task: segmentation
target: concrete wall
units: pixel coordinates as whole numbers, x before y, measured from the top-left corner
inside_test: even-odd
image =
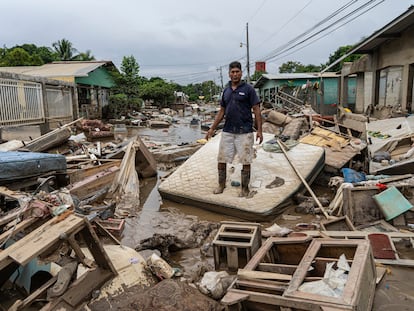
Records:
[[[404,113],[411,111],[413,77],[414,51],[414,25],[403,32],[400,37],[393,38],[383,44],[370,55],[365,55],[357,61],[349,64],[344,64],[341,74],[345,76],[356,73],[357,75],[357,88],[355,112],[360,113],[367,112],[367,110],[381,110],[388,109],[390,115],[394,109]],[[385,83],[385,94],[380,94],[380,76],[382,76],[382,83]],[[402,65],[401,73],[397,78],[395,71]],[[397,83],[400,90],[395,89]],[[381,107],[379,107],[379,100],[381,100]],[[342,82],[341,88],[344,87]]]

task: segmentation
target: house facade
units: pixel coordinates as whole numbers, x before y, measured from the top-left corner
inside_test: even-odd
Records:
[[[258,94],[263,102],[269,102],[273,104],[278,104],[277,94],[280,90],[300,99],[306,104],[311,105],[314,110],[319,113],[325,115],[332,115],[336,113],[340,97],[340,92],[341,76],[335,73],[327,72],[322,74],[316,73],[296,73],[268,74],[263,74],[260,79],[256,82],[254,86],[257,90]],[[348,105],[351,106],[355,105],[355,90],[356,82],[352,77],[347,79]]]
[[[17,73],[42,78],[51,79],[73,84],[76,86],[76,97],[77,103],[73,110],[73,119],[83,117],[93,119],[102,117],[102,108],[109,103],[109,91],[115,84],[111,71],[117,70],[114,64],[109,61],[60,61],[38,66],[4,67],[0,67],[0,71],[12,73]]]
[[[411,6],[408,10],[355,46],[348,54],[364,54],[360,59],[352,63],[345,63],[341,72],[341,102],[347,102],[346,87],[349,76],[356,76],[356,88],[354,112],[366,114],[380,119],[395,116],[410,114],[413,110],[414,84],[414,6]]]
[[[13,127],[28,125],[40,125],[40,129],[43,134],[52,128],[56,128],[61,123],[68,123],[74,119],[74,112],[77,106],[77,93],[75,84],[70,82],[54,80],[41,77],[37,77],[16,73],[6,72],[2,72],[0,67],[0,128]]]

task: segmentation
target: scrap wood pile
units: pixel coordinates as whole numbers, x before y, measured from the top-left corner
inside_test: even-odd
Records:
[[[54,310],[57,306],[70,305],[73,309],[90,296],[92,290],[99,289],[102,284],[117,273],[101,244],[97,234],[108,236],[114,243],[118,243],[124,227],[126,217],[136,215],[140,206],[139,195],[139,178],[157,176],[156,163],[151,154],[138,136],[118,142],[114,141],[86,141],[84,134],[98,128],[103,132],[109,129],[88,120],[82,123],[80,119],[29,142],[6,143],[2,150],[0,160],[2,168],[0,175],[0,278],[1,296],[10,289],[21,288],[27,295],[13,305],[10,310],[18,310],[30,305],[41,296],[47,296],[47,310]],[[77,122],[83,132],[72,136],[70,126]],[[35,280],[43,271],[47,272],[45,280]],[[31,152],[30,146],[36,146],[36,152]],[[35,287],[37,283],[44,284],[39,288]],[[77,270],[78,278],[74,279]],[[80,271],[84,274],[79,278]],[[85,253],[84,247],[89,248]]]

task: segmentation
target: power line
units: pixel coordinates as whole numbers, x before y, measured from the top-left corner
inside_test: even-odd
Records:
[[[284,24],[275,32],[273,33],[262,42],[258,45],[255,47],[257,48],[259,47],[270,40],[272,38],[278,34],[282,30],[302,12],[303,12],[303,10],[307,8],[313,0],[310,0],[307,4],[294,15]]]
[[[259,9],[256,9],[255,13],[247,20],[250,21],[257,15],[257,14],[261,9],[265,3],[267,1],[265,0],[264,0],[258,8]]]
[[[359,0],[352,0],[342,6],[332,13],[314,25],[309,29],[297,36],[291,40],[275,49],[265,57],[262,57],[263,60],[268,60],[268,58],[282,50],[286,48],[290,45],[299,40],[303,37],[310,33],[336,16],[353,4]]]
[[[287,44],[284,45],[279,48],[274,50],[272,54],[270,54],[262,59],[266,61],[273,59],[276,57],[293,49],[304,43],[325,31],[326,31],[331,28],[338,23],[350,17],[355,14],[359,11],[365,8],[365,7],[374,3],[379,0],[371,0],[363,4],[351,12],[332,23],[313,34],[303,39],[299,42],[294,44],[295,45],[290,46]],[[356,17],[358,17],[367,12],[385,0],[381,0],[380,3],[376,4],[376,5],[371,7]],[[306,32],[309,33],[309,31]]]
[[[380,4],[386,0],[381,0],[380,2],[367,9],[358,15],[340,25],[333,29],[329,32],[301,47],[289,53],[283,55],[279,55],[281,56],[272,60],[278,60],[283,58],[289,55],[291,55],[304,48],[325,37],[333,32],[349,23],[367,12]]]

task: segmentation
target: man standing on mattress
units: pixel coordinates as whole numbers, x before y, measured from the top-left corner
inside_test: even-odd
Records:
[[[254,154],[253,146],[254,142],[253,123],[252,110],[254,114],[256,126],[256,139],[260,144],[263,140],[262,127],[262,122],[260,108],[260,101],[253,87],[242,80],[242,71],[240,62],[236,61],[229,64],[229,73],[230,81],[226,88],[224,89],[220,104],[220,110],[217,115],[213,124],[208,131],[206,135],[207,140],[212,137],[217,126],[224,118],[225,120],[219,148],[218,159],[218,186],[214,191],[215,194],[223,193],[226,183],[227,163],[232,163],[236,155],[237,155],[242,166],[241,175],[241,191],[239,196],[244,197],[248,197],[250,192],[249,189],[251,166]]]

